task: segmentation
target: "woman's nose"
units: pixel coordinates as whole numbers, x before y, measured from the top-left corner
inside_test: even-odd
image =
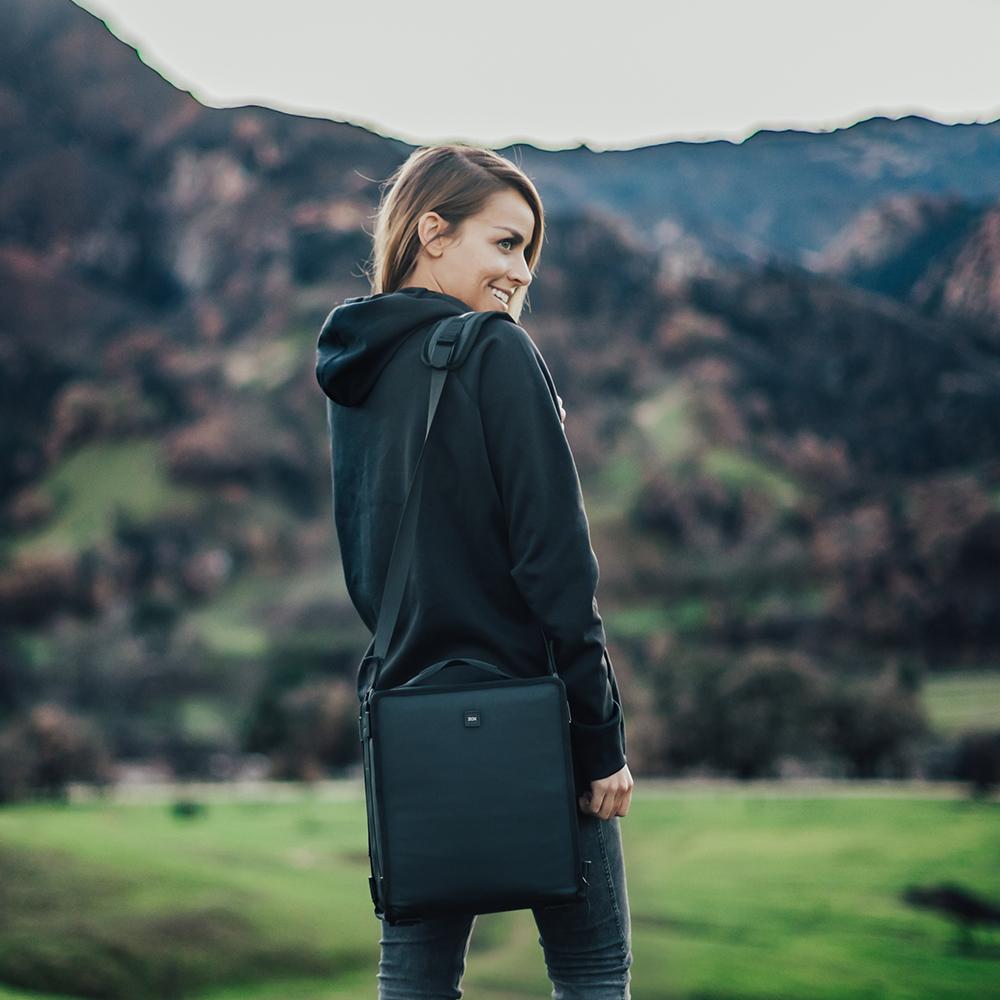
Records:
[[[509,272],[509,279],[520,285],[529,286],[533,276],[525,263],[520,267],[515,268]]]

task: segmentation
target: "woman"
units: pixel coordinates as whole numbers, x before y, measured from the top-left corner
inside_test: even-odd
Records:
[[[587,899],[570,907],[533,911],[554,997],[599,1000],[630,997],[631,931],[619,818],[627,815],[634,783],[626,762],[624,716],[595,595],[598,576],[577,471],[563,428],[565,414],[544,358],[517,321],[540,254],[544,228],[543,208],[534,185],[520,169],[491,150],[453,144],[417,149],[388,180],[376,218],[371,295],[346,299],[324,321],[318,342],[316,378],[329,399],[334,515],[346,582],[353,604],[373,635],[395,533],[426,425],[430,370],[419,358],[425,334],[437,320],[471,310],[504,313],[486,321],[464,363],[450,373],[427,445],[417,541],[397,625],[378,679],[381,689],[409,680],[416,666],[464,654],[534,675],[547,672],[543,632],[552,642],[557,669],[567,688],[582,856],[594,861]],[[458,997],[475,915],[382,927],[378,979],[380,1000]],[[373,680],[363,668],[358,677],[359,700]]]

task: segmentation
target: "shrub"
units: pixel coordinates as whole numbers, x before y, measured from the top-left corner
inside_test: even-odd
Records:
[[[88,719],[72,713],[54,703],[40,703],[0,732],[0,802],[9,802],[27,798],[34,794],[55,798],[65,797],[67,784],[71,781],[85,781],[107,784],[112,780],[111,761],[101,734]]]

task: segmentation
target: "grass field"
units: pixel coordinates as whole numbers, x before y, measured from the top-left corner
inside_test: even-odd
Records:
[[[11,555],[25,552],[38,553],[51,550],[73,552],[107,539],[112,529],[111,516],[117,507],[140,519],[151,517],[169,508],[195,510],[199,502],[199,491],[174,485],[169,479],[158,447],[146,439],[129,439],[122,441],[92,442],[76,450],[67,458],[59,462],[40,484],[40,489],[52,498],[56,506],[55,516],[39,531],[19,537],[10,547]]]
[[[824,788],[641,783],[629,814],[623,821],[633,935],[633,995],[637,1000],[767,998],[935,998],[1000,998],[1000,931],[978,930],[972,953],[958,950],[954,928],[936,915],[910,909],[899,897],[904,885],[954,881],[1000,902],[1000,804],[851,785],[844,794]],[[210,801],[200,817],[175,819],[167,803],[83,802],[60,807],[27,803],[0,810],[0,1000],[79,996],[270,1000],[375,997],[379,927],[368,897],[365,814],[361,785],[347,782],[333,799],[305,791],[288,801]],[[479,916],[463,985],[465,996],[483,1000],[548,997],[550,988],[530,911]]]
[[[923,690],[923,697],[928,716],[934,728],[943,734],[954,735],[964,730],[983,728],[997,728],[1000,717],[1000,670],[980,670],[933,675],[927,678]]]

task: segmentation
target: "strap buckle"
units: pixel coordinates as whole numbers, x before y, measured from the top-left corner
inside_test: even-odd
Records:
[[[427,361],[432,368],[445,369],[450,367],[459,338],[464,317],[458,316],[450,318],[441,324],[433,333],[430,339],[427,350]]]
[[[473,342],[475,334],[487,317],[494,315],[506,315],[498,311],[472,311],[447,317],[437,323],[425,340],[422,351],[422,360],[430,367],[438,369],[449,369],[459,367]]]

